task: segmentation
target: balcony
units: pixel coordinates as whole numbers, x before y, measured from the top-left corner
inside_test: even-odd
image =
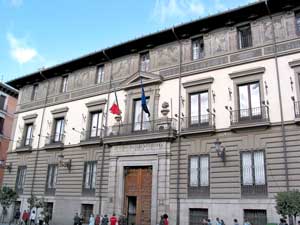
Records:
[[[234,110],[230,111],[231,121],[231,129],[235,130],[240,129],[256,127],[267,127],[270,125],[269,116],[269,110],[267,106],[262,106],[260,107],[259,107],[247,109]]]
[[[101,143],[102,145],[103,130],[99,129],[95,129],[86,131],[82,131],[80,135],[80,145],[84,145],[99,144]]]
[[[209,114],[205,115],[188,117],[183,118],[183,122],[181,132],[183,134],[187,134],[206,133],[211,133],[215,131],[215,115],[213,114]]]
[[[16,151],[17,152],[27,152],[32,150],[32,148],[33,138],[27,138],[22,140],[21,140],[17,142]]]
[[[61,150],[64,146],[64,139],[65,135],[63,134],[57,134],[49,136],[46,137],[44,149],[49,150]]]
[[[264,185],[242,185],[241,188],[241,194],[243,198],[252,198],[263,197],[267,197],[268,193],[267,186],[266,184]]]
[[[294,107],[295,121],[296,123],[300,124],[300,101],[294,101]]]
[[[108,127],[105,133],[104,139],[104,143],[112,145],[116,144],[125,143],[141,143],[159,141],[168,140],[172,140],[176,138],[176,133],[177,120],[169,118],[163,118],[158,120],[146,121],[142,123],[118,124],[111,127]]]

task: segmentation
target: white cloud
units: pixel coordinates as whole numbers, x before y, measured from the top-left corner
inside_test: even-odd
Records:
[[[15,7],[19,7],[20,6],[23,4],[23,0],[9,0],[10,4]]]
[[[178,18],[179,17],[198,16],[198,17],[204,14],[205,12],[205,8],[201,1],[199,0],[156,0],[155,2],[155,6],[152,12],[152,18],[157,21],[163,23],[170,19]]]
[[[10,54],[12,58],[16,60],[19,64],[23,64],[31,61],[36,57],[38,56],[38,52],[33,48],[28,46],[25,39],[17,39],[13,34],[9,33],[7,33],[7,39],[9,43],[10,47]]]

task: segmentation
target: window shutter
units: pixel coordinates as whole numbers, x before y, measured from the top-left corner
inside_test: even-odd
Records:
[[[254,152],[254,166],[255,184],[258,185],[265,185],[266,182],[265,177],[265,173],[264,152],[262,151],[258,151],[260,152]]]
[[[209,160],[208,156],[201,156],[200,161],[200,186],[209,186]]]
[[[199,177],[198,179],[199,163],[199,158],[197,157],[191,157],[190,160],[190,186],[193,187],[197,187],[198,185]]]
[[[253,185],[252,167],[252,156],[251,152],[245,152],[247,153],[242,153],[242,163],[243,181],[243,185]]]

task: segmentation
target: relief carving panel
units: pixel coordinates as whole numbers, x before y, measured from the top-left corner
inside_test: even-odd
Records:
[[[159,48],[150,53],[151,55],[150,54],[152,64],[150,68],[152,69],[150,70],[154,70],[162,68],[167,67],[178,64],[179,60],[179,46],[174,44],[172,45],[171,45]]]

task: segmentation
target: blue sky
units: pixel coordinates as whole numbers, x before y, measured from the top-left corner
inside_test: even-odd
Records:
[[[49,0],[45,1],[37,0],[0,0],[0,80],[6,81],[34,72],[43,67],[48,67],[116,44],[178,24],[219,12],[255,1],[256,0],[121,0]]]

